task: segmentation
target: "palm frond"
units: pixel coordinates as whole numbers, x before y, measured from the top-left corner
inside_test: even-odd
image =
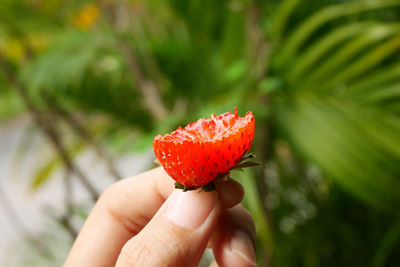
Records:
[[[400,133],[398,125],[398,119],[388,117],[384,112],[374,110],[368,106],[364,106],[342,98],[317,97],[312,95],[298,95],[294,103],[286,110],[280,110],[280,124],[284,129],[289,139],[298,152],[305,156],[309,160],[318,164],[326,173],[330,177],[336,181],[353,194],[376,207],[393,211],[393,207],[400,201],[399,181],[394,175],[399,169],[397,163],[400,158],[400,150],[396,143],[400,142]],[[382,142],[386,143],[382,147]]]
[[[286,38],[285,43],[280,50],[279,57],[276,62],[277,66],[280,67],[293,57],[301,48],[310,36],[319,28],[325,24],[336,19],[358,13],[392,7],[400,5],[399,1],[393,0],[387,1],[368,1],[370,2],[361,1],[347,2],[330,6],[315,13],[308,18],[300,25]]]
[[[319,81],[328,79],[333,72],[340,71],[341,68],[351,60],[358,56],[363,51],[378,44],[388,37],[400,32],[400,25],[396,23],[397,24],[375,24],[370,27],[366,28],[364,33],[350,40],[336,51],[334,51],[325,57],[322,61],[318,62],[318,66],[313,65],[313,70],[309,70],[308,75],[302,78],[304,86],[304,88],[316,87],[319,83]]]
[[[336,84],[339,84],[356,78],[377,66],[392,55],[400,50],[400,35],[397,35],[384,42],[376,47],[372,50],[361,56],[354,62],[353,62],[333,76],[325,81],[320,85],[321,90],[326,90],[330,88]]]
[[[295,81],[299,79],[308,71],[310,71],[311,67],[315,67],[318,60],[320,61],[329,55],[332,50],[340,44],[350,38],[376,25],[378,23],[375,21],[364,21],[360,22],[356,22],[347,24],[332,31],[328,33],[319,40],[315,42],[308,46],[306,51],[302,52],[296,59],[296,63],[290,71],[288,75],[289,81]]]

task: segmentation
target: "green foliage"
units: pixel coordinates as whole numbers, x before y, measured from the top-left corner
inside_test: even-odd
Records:
[[[54,172],[56,170],[61,166],[62,166],[62,160],[57,156],[50,159],[46,160],[45,164],[36,170],[36,171],[33,175],[30,187],[33,191],[37,190],[45,183],[51,178],[51,176]],[[69,156],[73,159],[85,148],[85,145],[80,141],[76,144],[74,144],[70,146]]]
[[[31,1],[8,1],[0,8],[0,20],[0,49],[16,72],[37,107],[45,113],[51,111],[46,97],[53,99],[53,105],[59,106],[71,113],[79,113],[92,134],[119,151],[129,152],[151,148],[152,139],[157,134],[168,132],[198,118],[233,110],[236,105],[241,113],[252,110],[257,120],[256,137],[253,149],[259,160],[267,164],[267,170],[253,173],[236,173],[246,190],[245,204],[253,214],[257,228],[260,263],[270,262],[276,266],[369,266],[396,266],[400,249],[399,237],[400,169],[400,23],[400,0],[346,1],[300,1],[296,0],[272,1],[181,1],[122,1],[111,5],[124,11],[113,17],[112,9],[90,1],[41,1],[33,10]],[[7,89],[0,93],[0,118],[20,112],[23,108],[9,88],[7,80],[0,76],[0,86]],[[55,167],[54,160],[38,172],[34,184],[39,185],[50,177]],[[158,102],[164,105],[165,113],[159,117],[153,115]],[[155,95],[147,96],[149,81],[154,83]],[[25,55],[29,47],[33,55]],[[92,125],[100,125],[95,132]],[[61,4],[64,8],[56,14]]]
[[[0,88],[0,122],[17,114],[23,111],[24,107],[22,103],[15,93],[10,90],[8,90],[8,88],[3,91]]]

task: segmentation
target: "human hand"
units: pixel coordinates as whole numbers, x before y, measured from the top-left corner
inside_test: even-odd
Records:
[[[131,178],[125,179],[113,185],[104,192],[92,210],[72,248],[64,266],[149,266],[197,266],[207,245],[213,249],[216,261],[212,266],[256,266],[256,261],[254,248],[255,232],[254,225],[251,215],[238,203],[242,200],[243,192],[241,185],[232,180],[218,183],[216,191],[208,192],[188,191],[174,190],[173,180],[168,176],[162,168],[157,168]]]

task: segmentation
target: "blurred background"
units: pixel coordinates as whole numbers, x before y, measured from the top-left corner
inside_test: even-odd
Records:
[[[1,0],[0,7],[0,235],[0,266],[60,266],[94,202],[106,187],[117,180],[153,167],[152,139],[156,134],[165,133],[199,118],[230,111],[237,106],[241,115],[250,109],[256,116],[256,134],[252,152],[267,166],[266,170],[258,168],[233,175],[245,188],[244,204],[253,214],[257,229],[257,253],[259,266],[400,266],[400,1],[386,0],[353,1],[341,0],[224,0],[214,1],[192,0],[93,0]]]

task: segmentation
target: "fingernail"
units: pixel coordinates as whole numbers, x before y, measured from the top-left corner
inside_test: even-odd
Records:
[[[194,191],[184,192],[181,190],[175,190],[171,195],[168,200],[167,206],[164,215],[169,221],[184,228],[193,230],[198,228],[202,225],[209,215],[215,204],[217,199],[216,192],[202,192]]]
[[[239,230],[234,232],[234,233],[231,237],[230,243],[231,251],[242,258],[246,261],[255,266],[257,265],[256,260],[256,256],[254,246],[251,238],[248,233],[247,233],[243,231]]]

